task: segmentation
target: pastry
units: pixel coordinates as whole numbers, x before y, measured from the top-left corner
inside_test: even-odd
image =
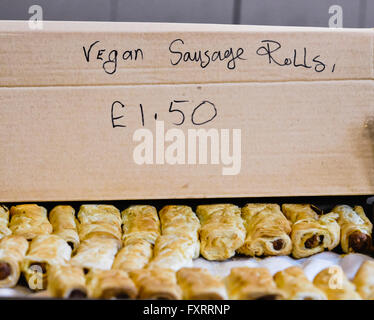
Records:
[[[340,242],[342,249],[345,253],[352,252],[358,252],[367,253],[371,249],[372,241],[371,235],[372,231],[372,224],[366,216],[364,211],[361,206],[356,206],[353,208],[347,205],[341,205],[336,207],[332,210],[339,215],[338,222],[341,228],[341,235]]]
[[[11,206],[10,213],[11,219],[9,225],[10,229],[14,235],[19,235],[24,237],[28,240],[32,239],[39,235],[43,235],[52,233],[52,226],[48,220],[47,215],[47,210],[43,207],[39,206],[35,204],[26,204],[22,205]]]
[[[211,275],[207,269],[197,268],[181,268],[177,273],[177,281],[182,291],[183,295],[183,299],[188,300],[223,300],[227,298],[226,293],[225,286],[223,282],[220,278]]]
[[[34,238],[31,242],[27,253],[22,264],[22,271],[31,289],[38,289],[38,290],[46,288],[48,267],[52,265],[65,265],[70,259],[72,250],[65,240],[56,235],[41,235]],[[39,281],[37,275],[41,274],[43,282],[41,283],[34,283]],[[36,275],[36,277],[32,276]]]
[[[361,300],[360,296],[355,290],[355,285],[350,282],[347,278],[340,266],[333,266],[320,271],[315,277],[313,282],[316,287],[323,291],[329,300]]]
[[[225,282],[229,298],[232,300],[275,300],[282,299],[284,296],[283,292],[279,289],[277,287],[269,271],[265,268],[236,267],[231,269],[230,274],[225,278]]]
[[[17,283],[19,279],[20,275],[21,264],[26,254],[29,245],[27,240],[24,237],[11,235],[5,237],[0,240],[0,288],[5,288],[14,287]]]
[[[182,296],[181,291],[177,283],[176,275],[174,271],[170,269],[143,269],[130,272],[130,277],[134,282],[138,289],[138,298],[143,299],[168,300],[181,299]]]
[[[355,284],[357,292],[358,292],[363,299],[368,300],[374,300],[374,261],[372,261],[368,260],[368,261],[363,262],[356,274],[353,280],[354,285]]]
[[[11,230],[8,228],[9,220],[9,211],[7,207],[3,205],[0,205],[0,239],[11,234]]]
[[[132,299],[136,298],[137,294],[137,289],[133,281],[128,276],[127,272],[120,270],[97,270],[91,270],[87,275],[87,285],[89,292],[90,298],[103,299],[109,299],[113,298],[120,299]]]
[[[51,265],[48,270],[48,291],[51,296],[58,298],[65,298],[78,299],[87,297],[86,280],[82,268],[67,264],[65,265]]]
[[[308,279],[301,268],[294,266],[288,268],[278,272],[274,275],[274,279],[278,288],[282,290],[285,295],[285,299],[290,300],[326,300],[327,298],[325,294],[319,289],[312,284]]]
[[[332,250],[339,244],[340,236],[340,228],[337,222],[338,215],[336,213],[322,214],[320,215],[316,213],[317,208],[308,204],[282,204],[282,210],[285,215],[292,223],[291,239],[293,244],[292,255],[296,258],[300,258],[307,257],[325,250],[325,249]]]
[[[247,232],[245,242],[236,252],[251,256],[263,256],[286,255],[290,254],[292,249],[292,243],[289,235],[291,232],[291,224],[283,214],[280,209],[279,205],[275,204],[267,204],[249,203],[241,209],[241,215]]]
[[[79,242],[79,238],[77,230],[77,226],[75,216],[75,210],[70,206],[64,205],[60,205],[53,208],[49,215],[49,220],[53,227],[53,233],[59,236],[64,239],[73,250],[77,249]]]
[[[246,233],[241,216],[241,211],[237,206],[230,204],[217,204],[215,205],[202,205],[198,206],[196,212],[200,220],[201,225],[200,234],[200,251],[203,257],[209,260],[224,260],[234,256],[236,250],[244,244]]]

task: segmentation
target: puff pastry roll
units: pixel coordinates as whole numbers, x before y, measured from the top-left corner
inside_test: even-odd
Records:
[[[0,240],[0,288],[5,288],[14,287],[17,283],[19,279],[20,275],[21,264],[26,254],[28,247],[28,241],[24,238],[20,236],[15,236],[11,235],[5,237]]]
[[[325,250],[325,249],[332,250],[339,244],[340,236],[340,228],[337,222],[338,215],[335,213],[331,213],[319,215],[316,213],[317,208],[308,204],[282,204],[282,210],[286,216],[292,223],[291,239],[293,244],[292,255],[296,258],[300,258],[307,257]]]
[[[144,205],[135,205],[131,206],[122,212],[123,230],[123,238],[126,244],[127,239],[131,238],[132,239],[136,238],[146,240],[153,245],[160,234],[160,223],[156,208],[152,206]]]
[[[63,239],[56,235],[41,235],[34,238],[31,242],[26,256],[22,264],[22,270],[30,288],[34,289],[30,280],[33,275],[37,272],[42,272],[43,288],[46,288],[47,280],[48,267],[52,265],[64,265],[70,260],[72,249]]]
[[[99,237],[97,238],[92,238],[82,241],[79,246],[74,256],[72,257],[70,262],[72,265],[82,267],[86,273],[91,269],[98,269],[107,270],[111,269],[115,256],[120,247],[117,240],[112,238],[103,238]]]
[[[79,210],[78,215],[79,224],[78,229],[79,237],[81,241],[94,237],[112,238],[117,239],[120,243],[122,236],[121,223],[122,223],[120,214],[119,210],[115,207],[111,205],[82,205]]]
[[[340,266],[333,266],[320,271],[316,276],[313,282],[316,287],[323,291],[329,300],[361,300],[360,296],[355,290],[355,285],[350,282],[344,273]]]
[[[10,210],[10,214],[11,218],[10,222],[9,227],[13,234],[22,236],[29,240],[34,238],[39,235],[43,235],[52,233],[52,226],[48,220],[47,215],[47,210],[43,207],[39,206],[35,204],[25,204],[23,205],[12,206]]]
[[[183,299],[188,300],[223,300],[227,298],[226,294],[225,285],[221,279],[209,273],[208,269],[196,268],[181,268],[177,273],[177,281],[182,291],[183,295]]]
[[[244,244],[236,251],[240,253],[251,256],[262,256],[287,255],[291,253],[292,247],[292,243],[289,235],[291,232],[291,224],[283,214],[280,209],[279,205],[275,204],[264,204],[252,203],[246,205],[241,209],[241,213],[247,233]]]
[[[332,210],[339,215],[338,222],[341,228],[341,237],[340,242],[342,249],[345,253],[352,252],[359,252],[366,253],[371,249],[372,241],[371,232],[372,234],[372,224],[366,216],[364,211],[361,206],[356,206],[353,208],[347,205],[341,205],[336,207]]]
[[[143,299],[166,300],[172,300],[181,299],[182,295],[181,290],[177,283],[176,275],[174,271],[170,269],[142,269],[130,272],[130,277],[134,282],[138,289],[138,298]]]
[[[53,265],[49,267],[48,272],[48,292],[54,297],[61,298],[65,298],[78,299],[87,297],[86,281],[84,273],[82,268],[67,264],[65,265]]]
[[[279,289],[277,287],[269,271],[265,268],[236,267],[231,269],[230,274],[225,279],[226,286],[229,298],[232,300],[275,300],[282,299],[284,296],[283,292]]]
[[[75,210],[70,206],[64,205],[60,205],[53,208],[49,215],[49,220],[53,227],[53,233],[59,236],[65,240],[73,250],[77,249],[79,242],[79,238],[77,230],[77,226],[75,216]]]
[[[91,270],[87,275],[87,285],[89,292],[89,297],[97,299],[109,299],[113,298],[120,299],[132,299],[136,298],[137,294],[137,289],[134,283],[130,278],[127,272],[120,270],[97,270]]]
[[[293,266],[278,272],[274,275],[274,279],[279,289],[283,291],[285,295],[285,299],[290,300],[327,300],[326,296],[321,290],[314,286],[312,282],[310,282],[300,267]]]
[[[126,243],[122,249],[118,252],[113,263],[112,269],[119,269],[128,272],[139,269],[141,269],[148,264],[152,256],[153,252],[152,244],[146,240],[134,238],[135,239],[128,238]]]
[[[363,262],[356,274],[353,280],[354,285],[355,284],[357,292],[358,292],[363,299],[368,300],[374,300],[374,261],[368,261],[370,260]]]
[[[199,220],[195,214],[189,206],[175,205],[169,205],[162,208],[159,213],[161,224],[161,231],[162,235],[176,235],[182,237],[189,238],[194,242],[195,251],[194,258],[199,257],[200,251],[199,234],[200,224]]]
[[[0,205],[0,239],[11,234],[11,230],[8,228],[9,220],[9,211],[7,207],[3,205]]]
[[[196,212],[200,220],[201,225],[200,234],[200,251],[203,257],[209,260],[224,260],[233,256],[236,250],[244,244],[246,233],[241,216],[241,211],[237,206],[230,204],[218,204],[214,205],[199,205]]]

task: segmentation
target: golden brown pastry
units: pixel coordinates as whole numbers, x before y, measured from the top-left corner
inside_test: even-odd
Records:
[[[79,238],[77,230],[77,226],[75,216],[75,210],[70,206],[64,205],[60,205],[53,208],[49,215],[49,220],[53,227],[53,233],[59,236],[65,240],[73,250],[77,249],[79,242]]]
[[[98,269],[107,270],[111,269],[115,256],[120,247],[117,239],[111,238],[107,238],[98,237],[85,240],[81,242],[75,254],[70,261],[71,265],[82,267],[86,273],[91,269]]]
[[[213,276],[207,269],[197,268],[181,268],[177,273],[177,281],[182,291],[183,295],[183,299],[188,300],[223,300],[227,298],[225,286],[222,280],[218,277]]]
[[[290,300],[326,300],[327,298],[325,294],[319,289],[312,284],[308,279],[301,268],[293,266],[278,272],[274,275],[274,279],[279,289],[283,291],[285,295],[285,299]]]
[[[355,290],[355,285],[350,282],[344,273],[340,266],[332,266],[319,272],[314,279],[313,284],[322,291],[323,291],[329,300],[361,300],[360,296]]]
[[[43,235],[52,233],[52,226],[48,220],[47,215],[47,210],[43,207],[39,206],[35,204],[25,204],[21,205],[11,206],[10,213],[11,218],[10,222],[9,227],[12,232],[12,234],[22,236],[29,240],[34,238],[39,235]]]
[[[177,283],[176,275],[174,271],[170,269],[142,269],[130,272],[130,277],[134,282],[138,289],[138,298],[142,299],[165,300],[170,300],[181,299],[182,296],[181,291]]]
[[[0,239],[11,234],[11,230],[8,228],[9,220],[9,211],[7,207],[3,205],[0,205]]]
[[[130,278],[127,272],[120,270],[91,270],[87,275],[87,286],[89,290],[89,295],[91,298],[102,299],[109,299],[113,298],[118,299],[132,299],[136,298],[137,294],[137,289],[134,283]]]
[[[68,264],[64,265],[51,265],[48,270],[48,291],[52,297],[61,298],[65,298],[78,299],[87,297],[86,281],[83,270],[82,268]]]
[[[14,287],[17,283],[19,279],[20,275],[21,264],[26,254],[29,245],[27,240],[20,236],[16,236],[10,235],[5,237],[0,240],[0,288],[5,288]]]
[[[292,247],[292,243],[289,235],[291,232],[291,224],[283,214],[280,209],[279,205],[275,204],[269,204],[249,203],[241,209],[241,214],[247,233],[244,244],[236,251],[240,253],[251,256],[262,256],[287,255],[291,253]]]
[[[371,235],[372,231],[372,224],[366,216],[364,211],[361,206],[356,206],[353,208],[347,205],[342,205],[334,207],[333,211],[339,215],[338,222],[341,228],[341,235],[340,242],[342,249],[345,253],[352,252],[358,252],[367,253],[371,249],[372,243],[372,239]]]
[[[122,237],[121,224],[122,223],[120,214],[119,210],[115,207],[111,205],[82,205],[78,213],[78,219],[79,221],[78,230],[80,241],[82,241],[94,237],[112,238],[116,239],[120,242]]]
[[[65,240],[56,235],[41,235],[36,237],[31,241],[28,252],[23,261],[22,268],[23,273],[31,289],[42,289],[46,288],[47,280],[48,267],[52,265],[66,265],[70,259],[72,250]],[[34,277],[36,273],[40,274],[41,272],[43,282],[39,284],[42,284],[42,288],[36,283],[38,277]]]
[[[374,261],[372,261],[368,260],[368,261],[363,262],[356,274],[353,280],[354,285],[355,284],[357,292],[358,292],[363,299],[368,300],[374,300]]]
[[[286,217],[291,221],[292,225],[291,239],[293,244],[292,255],[296,258],[300,258],[307,257],[325,250],[325,249],[332,250],[339,244],[340,236],[340,228],[337,222],[338,215],[334,213],[319,215],[316,212],[317,208],[308,204],[282,204],[282,210]]]
[[[278,289],[269,271],[265,268],[236,267],[231,269],[230,274],[225,279],[226,286],[228,295],[231,300],[276,300],[281,299],[285,296],[282,290]]]
[[[214,205],[199,205],[196,212],[200,220],[201,225],[200,234],[200,249],[202,256],[209,260],[224,260],[233,256],[236,250],[244,244],[246,233],[241,216],[241,211],[237,206],[230,204],[218,204]]]

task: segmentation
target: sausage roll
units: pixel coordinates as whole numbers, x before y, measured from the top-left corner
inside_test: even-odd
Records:
[[[189,238],[194,242],[195,251],[194,258],[198,257],[200,253],[199,233],[200,225],[199,219],[197,217],[190,207],[184,206],[169,205],[162,208],[159,213],[161,224],[161,231],[162,235],[177,235],[181,237]]]
[[[344,273],[340,266],[333,266],[320,271],[315,277],[313,282],[316,287],[323,291],[329,300],[361,300],[360,296],[355,290],[355,285],[350,282]]]
[[[9,220],[9,211],[7,207],[3,205],[0,205],[0,239],[11,234],[11,230],[8,228]]]
[[[231,269],[230,274],[225,278],[225,282],[229,298],[232,300],[275,300],[282,299],[284,295],[282,291],[278,289],[269,271],[265,268],[236,267]]]
[[[5,288],[14,287],[17,283],[19,279],[20,275],[21,264],[26,254],[28,247],[28,241],[24,238],[20,236],[15,236],[11,235],[5,237],[0,240],[0,288]]]
[[[292,247],[292,243],[289,235],[291,232],[291,227],[290,223],[281,211],[279,205],[275,204],[260,204],[255,203],[249,204],[242,208],[241,214],[247,233],[244,244],[237,250],[240,253],[251,256],[262,256],[287,255],[291,253]]]
[[[31,286],[35,285],[30,280],[36,272],[42,272],[43,288],[46,288],[48,267],[52,265],[64,265],[70,260],[72,249],[63,239],[56,235],[41,235],[34,238],[31,242],[26,256],[22,264],[22,270],[28,283],[30,288],[35,289]]]
[[[82,268],[67,264],[65,265],[53,265],[49,267],[48,272],[48,292],[54,297],[61,298],[65,298],[78,299],[87,297],[86,281],[84,273]]]
[[[291,239],[293,244],[292,255],[296,258],[300,258],[307,257],[325,250],[325,249],[332,250],[339,244],[340,236],[340,228],[337,222],[338,215],[333,213],[318,215],[316,211],[318,209],[308,204],[282,204],[282,210],[287,218],[291,221],[292,225]]]
[[[123,235],[125,243],[128,238],[136,238],[146,240],[152,244],[154,244],[157,238],[160,234],[160,223],[157,211],[154,207],[146,205],[135,205],[131,206],[122,212],[123,228]]]
[[[241,211],[237,206],[230,204],[218,204],[214,205],[202,205],[198,206],[196,211],[201,223],[200,236],[200,249],[202,256],[209,260],[224,260],[234,256],[236,250],[244,244],[246,233],[241,216]]]
[[[342,249],[345,253],[352,252],[360,252],[364,253],[368,252],[371,248],[372,240],[371,236],[372,230],[372,224],[366,216],[364,211],[361,206],[356,206],[353,208],[347,205],[342,205],[334,207],[333,211],[339,215],[338,222],[341,228],[341,237],[340,242]]]
[[[130,277],[134,282],[138,289],[138,298],[143,299],[168,300],[181,299],[182,295],[181,290],[177,283],[176,275],[174,271],[170,269],[143,269],[130,272]]]
[[[153,253],[152,244],[146,240],[134,238],[135,239],[128,238],[124,247],[120,250],[116,256],[113,264],[112,269],[119,269],[128,272],[135,270],[140,269],[147,265],[151,258]]]
[[[374,261],[368,261],[370,260],[363,262],[356,274],[353,280],[354,285],[355,284],[357,291],[363,299],[368,300],[374,300]]]
[[[47,210],[43,207],[39,206],[35,204],[25,204],[23,205],[12,206],[10,210],[10,214],[11,218],[10,222],[9,227],[13,234],[25,237],[28,241],[32,239],[39,235],[43,235],[52,233],[52,226],[48,220],[47,215]]]
[[[118,209],[111,205],[82,205],[78,213],[79,224],[78,229],[80,241],[82,241],[94,237],[112,238],[116,239],[120,242],[122,237],[121,224],[122,223],[120,213]]]
[[[71,206],[62,205],[54,207],[49,214],[49,220],[53,227],[53,233],[59,236],[65,240],[73,250],[77,249],[79,242],[79,238],[77,230],[77,226],[75,216],[75,210]]]
[[[182,291],[183,295],[183,299],[188,300],[222,300],[226,299],[226,292],[225,287],[223,281],[219,278],[210,274],[207,269],[197,268],[181,268],[177,273],[177,281]]]
[[[278,272],[274,275],[274,279],[279,289],[283,291],[287,300],[326,300],[327,298],[325,294],[321,290],[314,286],[312,282],[310,282],[300,267],[293,266]]]
[[[137,289],[133,281],[129,277],[127,272],[120,270],[91,270],[87,275],[87,285],[90,297],[98,299],[109,299],[113,298],[120,299],[132,299],[136,298],[137,294]]]
[[[109,238],[103,238],[100,237],[96,238],[92,238],[82,241],[79,246],[75,254],[71,259],[71,265],[82,267],[86,273],[91,269],[98,269],[107,270],[111,269],[114,259],[115,255],[119,249],[119,245],[117,239]]]

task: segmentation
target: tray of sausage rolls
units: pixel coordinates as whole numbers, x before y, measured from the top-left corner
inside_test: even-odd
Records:
[[[141,202],[129,205],[120,203],[58,205],[54,204],[8,204],[0,206],[0,298],[19,297],[23,298],[118,299],[256,300],[260,299],[301,300],[345,300],[374,299],[374,266],[372,238],[372,227],[370,207],[359,198],[358,204],[333,204],[318,206],[308,203],[276,201],[244,201],[242,198],[239,205],[227,202],[202,201],[187,205],[180,201],[173,205],[165,203],[161,206]]]

